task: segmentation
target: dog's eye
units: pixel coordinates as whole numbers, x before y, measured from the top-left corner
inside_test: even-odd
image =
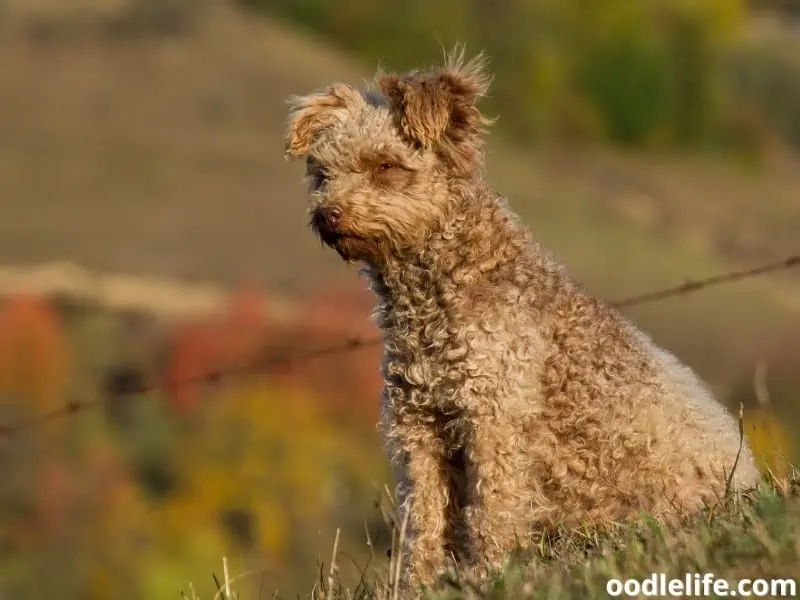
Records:
[[[328,180],[328,178],[324,171],[316,171],[311,173],[309,178],[311,185],[314,190],[319,190],[324,187]]]
[[[377,185],[392,188],[399,188],[405,185],[408,181],[408,177],[411,170],[404,165],[400,160],[394,160],[391,158],[387,157],[376,161],[370,166],[370,171],[372,179]]]
[[[307,175],[313,189],[320,189],[327,183],[329,176],[325,168],[317,161],[310,158],[307,161]]]

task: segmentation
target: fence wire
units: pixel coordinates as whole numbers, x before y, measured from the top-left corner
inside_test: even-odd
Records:
[[[100,398],[85,400],[68,400],[63,406],[19,421],[13,424],[0,424],[0,436],[10,437],[51,422],[71,417],[79,413],[104,407],[112,402],[134,400],[152,393],[173,390],[178,387],[199,384],[214,386],[224,379],[273,370],[290,368],[295,365],[335,355],[347,354],[367,347],[379,345],[382,341],[381,336],[367,337],[355,336],[338,343],[301,352],[278,355],[268,355],[231,369],[219,369],[178,379],[169,379],[157,382],[143,383],[132,380],[114,390],[104,390]],[[610,303],[615,308],[628,308],[693,294],[708,288],[794,268],[800,265],[800,254],[788,256],[780,260],[752,268],[727,272],[701,279],[689,280],[674,286],[627,297]]]

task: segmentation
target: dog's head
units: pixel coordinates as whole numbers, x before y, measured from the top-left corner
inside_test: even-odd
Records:
[[[312,200],[310,210],[312,227],[324,242],[335,249],[344,259],[380,263],[392,252],[412,248],[434,227],[453,211],[456,200],[452,191],[458,183],[472,181],[481,170],[483,159],[483,133],[487,121],[478,110],[477,101],[487,93],[489,84],[482,56],[465,63],[461,52],[453,52],[441,67],[428,72],[380,73],[376,78],[379,91],[361,91],[340,83],[306,96],[294,97],[289,100],[290,112],[285,144],[286,155],[296,158],[305,157]]]

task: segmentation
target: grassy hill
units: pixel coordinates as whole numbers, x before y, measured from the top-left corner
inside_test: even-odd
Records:
[[[477,582],[457,577],[436,596],[437,600],[518,598],[531,600],[553,598],[611,598],[607,585],[610,579],[645,581],[655,574],[664,574],[667,581],[711,573],[718,579],[725,580],[733,591],[739,581],[746,579],[780,580],[788,586],[783,594],[780,587],[771,588],[766,596],[773,597],[791,596],[788,591],[797,589],[800,560],[800,508],[796,487],[780,492],[767,486],[759,492],[731,499],[723,505],[689,520],[682,529],[668,530],[655,524],[621,526],[606,535],[593,534],[590,530],[568,534],[543,545],[530,562],[512,558],[503,573]],[[641,587],[644,597],[654,595]]]
[[[788,479],[764,484],[757,490],[730,496],[714,507],[687,518],[681,527],[668,529],[646,517],[637,523],[620,523],[601,533],[588,525],[578,530],[561,530],[544,537],[536,548],[518,551],[507,558],[504,566],[497,570],[479,568],[454,570],[441,577],[434,590],[428,590],[418,596],[427,600],[529,600],[628,597],[668,597],[642,584],[655,576],[655,586],[663,573],[665,583],[675,579],[685,583],[688,577],[695,590],[682,592],[691,597],[701,597],[704,575],[710,586],[717,580],[724,580],[733,596],[739,595],[738,584],[747,580],[743,595],[775,598],[796,596],[800,573],[800,487],[797,480]],[[388,600],[395,597],[396,573],[395,562],[374,555],[373,562],[361,571],[338,555],[335,548],[330,560],[320,561],[318,581],[309,585],[314,600],[331,599]],[[246,591],[252,574],[235,574],[227,580],[232,598],[252,598]],[[608,586],[610,579],[639,581],[641,594],[611,594]],[[214,576],[220,585],[219,597],[225,598],[225,579]],[[707,588],[709,597],[727,597],[723,594],[715,595],[716,588]]]
[[[287,95],[323,84],[333,76],[357,80],[358,72],[342,57],[271,23],[254,22],[225,7],[212,7],[204,12],[190,33],[170,37],[144,33],[116,34],[110,26],[95,22],[69,28],[62,22],[14,27],[8,23],[0,40],[0,67],[4,74],[0,87],[5,106],[0,117],[0,178],[4,182],[0,210],[0,253],[6,262],[36,261],[62,256],[104,269],[228,280],[253,274],[269,285],[307,280],[339,265],[306,234],[303,189],[299,182],[300,173],[282,159],[283,101]]]
[[[1,92],[5,104],[0,119],[0,169],[4,188],[0,213],[0,250],[6,262],[68,257],[110,269],[229,279],[255,274],[271,285],[301,283],[339,263],[319,250],[304,230],[304,190],[298,181],[300,169],[283,162],[281,140],[285,119],[284,97],[340,79],[357,84],[372,72],[373,65],[359,66],[334,49],[272,20],[244,15],[221,3],[201,2],[183,32],[167,35],[115,25],[116,21],[84,20],[82,28],[65,17],[8,16],[0,33]],[[575,238],[589,228],[608,238],[645,233],[668,244],[680,244],[698,256],[759,260],[789,251],[795,229],[793,205],[800,180],[795,165],[773,166],[763,170],[741,170],[707,159],[612,156],[608,153],[539,153],[512,148],[495,138],[491,139],[490,175],[499,190],[508,194],[542,237],[574,260],[577,271],[584,271]],[[156,28],[158,11],[153,11],[151,27]],[[619,231],[602,233],[604,224]]]

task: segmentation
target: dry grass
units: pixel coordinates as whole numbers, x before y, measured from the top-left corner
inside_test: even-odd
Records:
[[[667,578],[685,579],[686,574],[710,573],[731,583],[744,578],[785,579],[800,580],[800,481],[796,474],[790,479],[767,478],[757,489],[732,495],[694,515],[687,516],[681,528],[668,529],[644,515],[637,522],[619,523],[604,531],[598,531],[587,525],[573,530],[560,529],[543,535],[537,547],[512,553],[501,569],[452,570],[441,578],[435,589],[403,595],[398,580],[403,524],[398,522],[389,502],[386,517],[394,525],[391,558],[386,566],[366,565],[356,585],[347,584],[339,577],[336,542],[329,565],[320,564],[318,581],[310,586],[312,600],[395,600],[399,598],[417,597],[429,600],[534,600],[560,598],[609,598],[606,585],[610,578],[643,580],[655,573],[664,573]],[[243,574],[233,579],[227,574],[224,561],[222,582],[216,577],[218,592],[214,599],[289,598],[278,591],[264,596],[264,584],[256,586],[257,594],[252,593],[252,574]],[[193,595],[190,600],[202,600]]]

